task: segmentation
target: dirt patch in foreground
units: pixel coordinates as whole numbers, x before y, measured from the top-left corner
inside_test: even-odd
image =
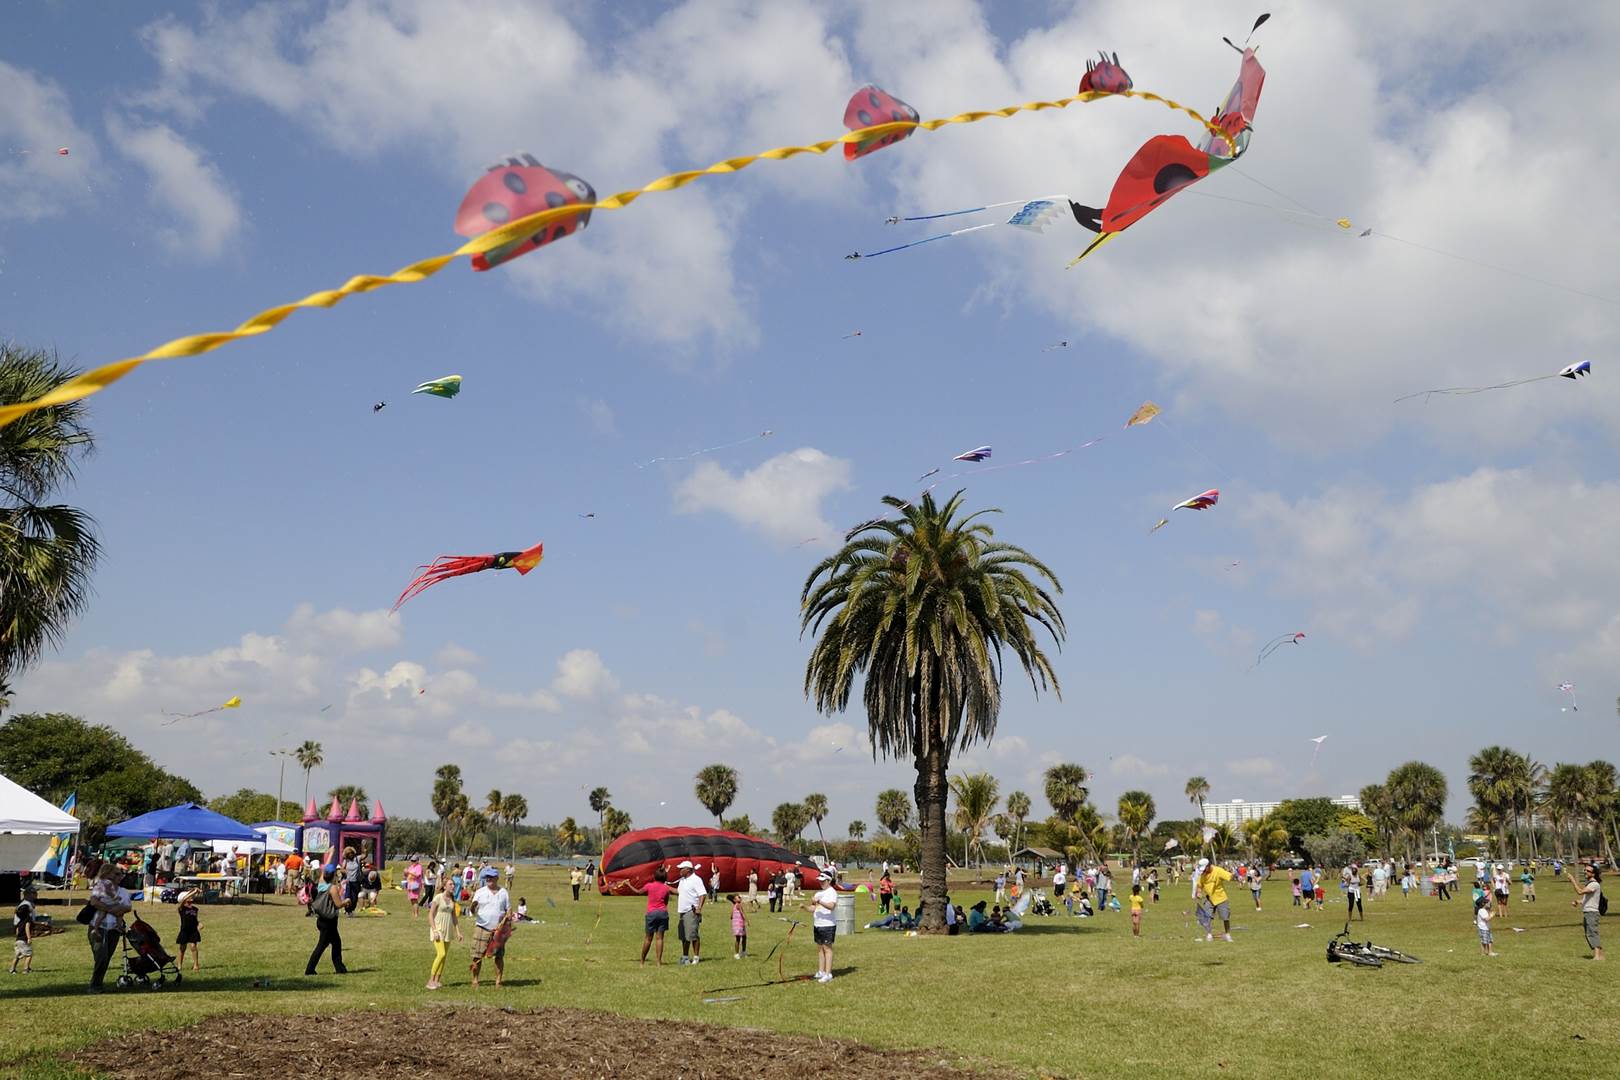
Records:
[[[1017,1074],[967,1069],[935,1052],[882,1050],[853,1042],[686,1022],[641,1019],[569,1009],[446,1008],[404,1013],[368,1012],[357,1014],[337,1032],[330,1016],[278,1017],[268,1024],[263,1018],[240,1014],[214,1017],[193,1026],[145,1035],[131,1035],[91,1046],[66,1058],[75,1065],[114,1077],[174,1080],[217,1080],[240,1075],[268,1075],[253,1063],[297,1063],[297,1072],[327,1080],[417,1080],[430,1075],[462,1075],[476,1063],[498,1078],[676,1077],[709,1080],[783,1080],[856,1075],[905,1076],[910,1080],[966,1080]]]

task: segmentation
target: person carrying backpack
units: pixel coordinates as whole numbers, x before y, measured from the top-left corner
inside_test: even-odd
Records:
[[[1572,873],[1567,875],[1579,898],[1572,902],[1572,906],[1578,907],[1582,914],[1584,931],[1587,943],[1593,951],[1593,960],[1604,960],[1598,923],[1600,916],[1606,913],[1608,905],[1602,890],[1600,874],[1595,863],[1588,863],[1584,865],[1586,880],[1584,885],[1577,883]]]

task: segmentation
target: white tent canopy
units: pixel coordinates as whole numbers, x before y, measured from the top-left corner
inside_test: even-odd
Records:
[[[81,825],[77,819],[7,778],[0,775],[0,872],[33,870],[49,850],[53,837],[60,833],[77,833]]]
[[[0,775],[0,833],[78,833],[80,826],[79,820],[5,777]]]
[[[240,854],[258,855],[264,853],[268,845],[268,852],[272,854],[281,854],[290,853],[294,848],[275,837],[268,835],[262,830],[255,830],[266,838],[265,842],[248,842],[225,840],[211,840],[212,850],[218,854],[227,854],[234,850]]]

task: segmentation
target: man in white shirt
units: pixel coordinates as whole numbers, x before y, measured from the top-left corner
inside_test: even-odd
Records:
[[[1064,894],[1067,882],[1067,876],[1065,864],[1060,863],[1055,868],[1052,879],[1054,894],[1055,898],[1061,898]]]
[[[828,983],[833,979],[832,969],[833,947],[836,936],[836,911],[839,895],[835,887],[836,869],[822,875],[822,888],[814,894],[812,903],[814,939],[818,949],[818,970],[814,978],[819,982]]]
[[[496,987],[502,986],[504,975],[504,949],[506,939],[510,932],[508,921],[511,905],[508,891],[498,885],[500,874],[495,868],[486,866],[481,874],[481,886],[472,897],[472,910],[476,922],[472,942],[471,984],[475,989],[479,984],[479,975],[482,962],[488,955],[493,958],[496,970]]]
[[[677,889],[678,903],[678,933],[683,949],[681,964],[696,964],[700,962],[700,928],[703,907],[707,900],[708,894],[702,880],[694,871],[694,864],[686,859],[677,865],[680,875]]]

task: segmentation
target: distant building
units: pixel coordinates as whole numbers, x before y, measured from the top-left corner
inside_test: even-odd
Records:
[[[1282,805],[1282,801],[1258,801],[1252,802],[1241,799],[1235,799],[1225,802],[1206,802],[1204,809],[1205,822],[1214,825],[1223,824],[1238,828],[1243,822],[1258,819],[1275,811]],[[1329,798],[1332,804],[1357,812],[1362,810],[1360,799],[1352,794]]]

